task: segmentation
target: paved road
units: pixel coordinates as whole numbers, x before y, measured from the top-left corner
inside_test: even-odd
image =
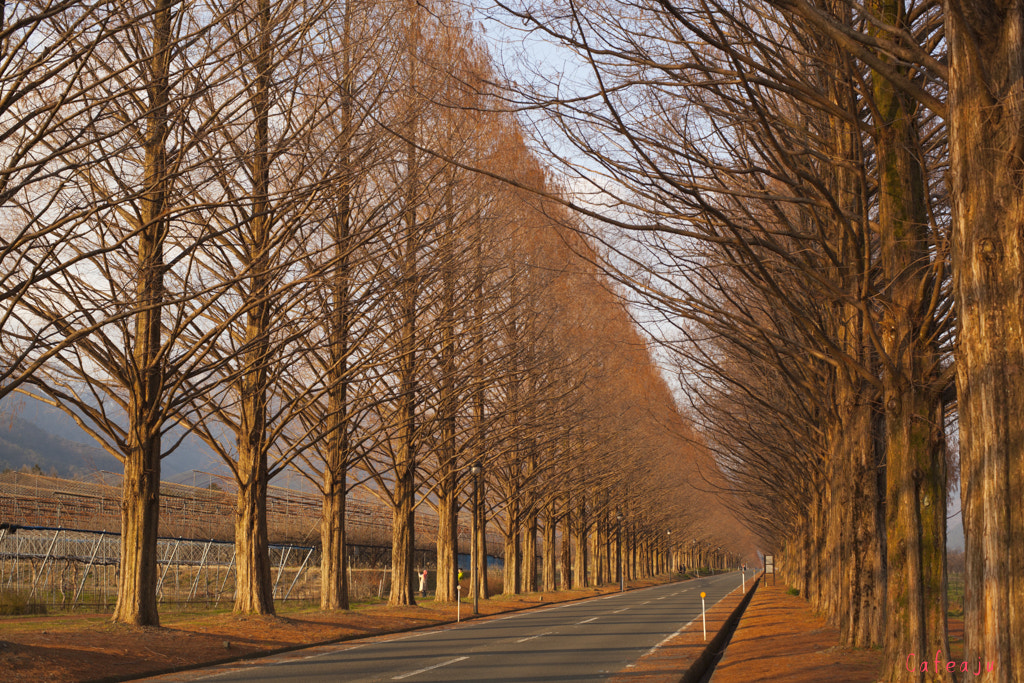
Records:
[[[551,682],[601,680],[628,667],[700,615],[700,591],[706,591],[708,608],[740,585],[740,574],[730,574],[608,595],[597,598],[410,633],[319,647],[275,657],[158,678],[163,682],[191,680],[282,682],[286,681],[406,681],[416,683],[427,681]]]

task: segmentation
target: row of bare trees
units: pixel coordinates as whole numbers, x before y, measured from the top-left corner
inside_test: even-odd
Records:
[[[947,495],[959,480],[966,540],[965,650],[961,661],[993,663],[993,681],[1024,680],[1024,659],[1013,646],[1024,638],[1019,606],[1024,600],[1024,513],[1011,501],[1024,490],[1022,360],[1021,134],[1020,81],[1024,68],[1023,3],[976,0],[705,0],[693,3],[597,1],[577,4],[502,2],[503,16],[561,44],[574,67],[553,92],[541,69],[517,94],[537,115],[537,133],[576,146],[563,167],[581,189],[573,206],[605,222],[602,234],[616,254],[609,263],[651,309],[653,329],[661,329],[725,478],[721,484],[796,584],[841,627],[849,644],[885,646],[885,680],[952,680],[957,671],[906,670],[907,656],[938,652],[949,659],[945,554]]]
[[[458,514],[473,488],[478,543],[494,521],[503,535],[507,592],[554,587],[557,556],[565,586],[612,579],[612,531],[633,575],[666,570],[675,556],[720,565],[725,554],[708,516],[714,511],[697,480],[703,448],[677,410],[639,334],[596,267],[591,245],[564,227],[570,218],[558,203],[536,197],[556,191],[512,116],[498,110],[490,59],[473,34],[467,14],[448,3],[298,0],[29,0],[0,8],[0,195],[2,396],[17,390],[59,407],[124,464],[118,622],[159,624],[156,595],[160,465],[190,432],[204,440],[232,473],[237,494],[235,610],[247,613],[274,612],[266,514],[267,487],[274,476],[291,467],[307,476],[323,493],[321,599],[324,609],[347,608],[345,530],[346,496],[353,486],[366,486],[393,509],[391,604],[412,603],[415,514],[425,504],[437,514],[438,599],[456,599]],[[482,560],[475,591],[486,591]]]

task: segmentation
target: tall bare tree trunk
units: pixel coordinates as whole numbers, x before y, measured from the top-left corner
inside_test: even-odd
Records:
[[[611,562],[610,544],[609,525],[606,511],[599,519],[597,526],[597,540],[600,556],[598,564],[598,577],[597,584],[599,585],[610,582],[611,572],[610,560]],[[671,566],[671,558],[667,557],[667,564]]]
[[[391,591],[388,603],[392,605],[415,605],[412,583],[414,572],[413,562],[414,550],[414,501],[416,490],[416,444],[415,440],[417,383],[416,376],[416,341],[417,337],[415,263],[411,232],[415,229],[414,211],[410,211],[409,233],[403,269],[405,270],[401,335],[400,385],[397,445],[392,533]]]
[[[477,543],[478,550],[477,565],[475,569],[476,584],[472,590],[478,592],[480,599],[489,599],[490,589],[488,585],[488,552],[486,526],[485,479],[483,473],[479,474],[477,514]]]
[[[866,207],[868,193],[862,171],[865,164],[861,134],[855,123],[861,106],[851,56],[840,46],[826,39],[829,97],[839,111],[846,111],[848,118],[827,114],[836,162],[828,177],[833,197],[839,209],[833,219],[835,236],[832,248],[837,255],[833,278],[847,299],[835,305],[834,337],[849,361],[836,367],[834,381],[834,430],[830,465],[834,468],[830,481],[832,504],[838,528],[832,530],[838,554],[829,560],[840,572],[835,604],[843,641],[855,647],[879,646],[883,644],[885,619],[884,524],[881,516],[882,504],[879,472],[884,472],[876,454],[874,434],[874,407],[879,401],[878,390],[864,375],[878,375],[869,339],[871,321],[858,302],[871,295],[872,249]],[[829,2],[830,10],[843,25],[852,25],[852,9],[846,2]]]
[[[850,537],[844,557],[849,572],[847,597],[853,614],[845,634],[845,642],[854,647],[882,646],[885,622],[884,524],[880,494],[884,487],[879,485],[879,464],[873,434],[874,426],[873,391],[863,382],[850,396],[851,403],[844,426],[845,433],[844,456],[848,459],[850,474]]]
[[[458,505],[455,491],[444,491],[439,494],[437,544],[436,542],[437,564],[437,582],[435,600],[439,602],[453,602],[457,600],[457,573],[458,569],[457,550],[457,521]]]
[[[475,242],[473,301],[473,362],[475,370],[473,398],[473,417],[475,430],[474,461],[481,469],[480,474],[476,475],[474,508],[472,513],[476,520],[476,540],[478,551],[477,563],[473,570],[474,584],[470,590],[470,595],[485,599],[489,598],[489,588],[487,583],[486,499],[484,466],[487,458],[487,415],[485,389],[486,364],[485,333],[485,294],[484,290],[485,280],[483,256],[483,228],[481,223],[474,237]]]
[[[519,568],[520,554],[519,513],[519,499],[514,497],[506,503],[507,526],[504,535],[504,556],[503,593],[510,595],[521,593]]]
[[[238,489],[235,525],[236,571],[237,579],[234,610],[239,613],[274,614],[269,561],[269,546],[266,513],[266,495],[269,477],[268,471],[266,434],[270,320],[270,227],[273,219],[270,197],[270,167],[271,159],[269,131],[273,61],[270,0],[257,0],[256,11],[260,34],[255,64],[257,72],[252,95],[252,107],[255,125],[251,171],[253,181],[250,231],[244,240],[250,276],[246,318],[245,343],[242,351],[243,365],[239,378],[240,424],[237,471]]]
[[[346,539],[347,475],[351,454],[348,395],[349,383],[348,373],[352,326],[352,285],[351,278],[353,175],[351,141],[353,134],[353,73],[351,37],[355,2],[346,2],[344,12],[340,51],[342,73],[340,114],[341,118],[341,139],[339,196],[337,212],[332,222],[334,260],[330,267],[331,308],[329,312],[328,379],[327,451],[324,472],[323,506],[321,528],[321,610],[349,609],[349,594]]]
[[[419,4],[409,2],[406,9],[407,63],[408,77],[404,127],[406,172],[402,212],[403,232],[400,249],[400,280],[399,378],[397,452],[395,458],[395,482],[393,515],[390,605],[414,605],[414,499],[416,491],[416,405],[418,393],[418,308],[420,277],[418,261],[421,227],[417,209],[419,201],[420,183],[419,152],[417,148],[419,119],[416,88],[418,84],[417,69],[419,38],[418,26]]]
[[[157,578],[157,545],[159,514],[160,440],[158,434],[137,445],[133,443],[145,434],[132,434],[130,438],[129,448],[124,467],[121,510],[121,523],[120,574],[118,582],[118,595],[113,617],[116,622],[142,626],[159,626],[156,594]]]
[[[245,454],[239,453],[239,467],[245,466],[252,477],[239,485],[235,518],[236,587],[234,607],[235,613],[254,614],[274,614],[275,610],[273,601],[266,510],[267,476],[265,456],[261,458],[250,448]]]
[[[956,356],[960,443],[961,496],[966,542],[965,623],[965,661],[993,666],[983,680],[1001,683],[1024,680],[1024,507],[1018,498],[1024,489],[1024,322],[1024,232],[1024,196],[1020,185],[1024,156],[1024,6],[1019,2],[991,2],[987,0],[946,0],[946,33],[951,55],[949,109],[951,157],[949,174],[953,214],[952,256],[958,321]]]
[[[392,530],[391,587],[388,605],[415,605],[412,583],[414,574],[413,557],[414,540],[413,531],[414,518],[413,505],[414,488],[411,484],[413,477],[413,469],[409,464],[405,464],[395,473],[399,480],[396,484],[397,492],[397,500],[393,509]]]
[[[142,223],[138,243],[138,274],[135,297],[137,306],[129,392],[127,451],[125,455],[121,508],[120,577],[113,621],[136,625],[159,625],[156,594],[159,509],[162,412],[161,408],[164,380],[164,370],[161,349],[161,319],[164,294],[164,261],[163,246],[168,227],[165,209],[168,193],[167,163],[168,115],[170,97],[171,13],[172,1],[157,0],[153,15],[153,49],[149,60],[148,107],[145,123],[145,184],[140,202]]]
[[[585,506],[580,504],[572,521],[572,541],[574,550],[573,557],[573,587],[586,587],[588,583],[587,570],[588,565],[587,558],[588,557]]]
[[[623,542],[625,554],[624,561],[626,580],[633,580],[637,578],[636,563],[636,541],[633,529],[632,524],[627,523],[623,525]],[[691,567],[696,565],[695,561]]]
[[[883,398],[886,411],[886,532],[888,552],[886,679],[891,681],[920,680],[921,674],[906,671],[907,653],[949,652],[946,617],[945,531],[946,483],[940,396],[935,377],[938,361],[928,301],[941,273],[930,271],[928,200],[915,117],[916,105],[881,75],[873,73],[873,99],[879,119],[874,123],[879,182],[879,225],[882,267],[886,278],[887,304],[883,319]],[[876,0],[874,8],[881,19],[894,26],[904,19],[898,0]],[[944,668],[923,677],[929,680],[952,680]]]
[[[569,590],[579,586],[573,582],[571,555],[571,541],[570,539],[572,526],[569,514],[567,512],[561,516],[563,530],[559,542],[560,547],[559,552],[559,558],[560,590]]]
[[[345,523],[346,519],[346,497],[344,467],[325,471],[325,488],[323,496],[323,517],[321,523],[321,593],[320,608],[324,610],[349,609]]]
[[[592,532],[587,535],[586,542],[588,563],[587,568],[588,585],[595,586],[600,585],[602,576],[600,572],[601,562],[600,519],[597,519],[593,525]]]
[[[546,511],[542,535],[542,575],[541,590],[550,591],[556,590],[556,518],[553,508],[553,504],[548,504]]]
[[[521,591],[528,593],[537,592],[537,540],[538,524],[536,511],[531,508],[526,514],[522,534],[521,582]]]
[[[441,237],[442,301],[441,320],[441,348],[439,388],[439,421],[440,441],[438,451],[438,526],[436,542],[437,570],[437,586],[435,600],[442,602],[453,602],[457,600],[457,557],[458,471],[456,438],[457,400],[456,373],[456,321],[455,298],[456,293],[455,242],[455,210],[453,196],[454,174],[449,172],[446,185],[446,232]]]
[[[349,196],[346,188],[341,201],[340,213],[335,228],[336,271],[332,283],[332,302],[329,347],[327,439],[321,530],[321,609],[349,609],[345,530],[347,494],[347,474],[350,455],[348,412],[348,364],[350,325],[349,238]]]

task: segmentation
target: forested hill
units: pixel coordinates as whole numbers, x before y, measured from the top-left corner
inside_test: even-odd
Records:
[[[5,410],[0,412],[0,470],[16,470],[38,466],[40,472],[75,478],[81,478],[98,470],[119,471],[121,466],[117,459],[95,446],[70,440],[47,430],[34,422]]]
[[[98,471],[121,472],[123,468],[120,462],[103,449],[63,411],[33,399],[9,398],[0,403],[0,471],[38,468],[41,473],[76,479],[89,478]],[[194,469],[205,471],[211,469],[212,453],[198,439],[189,437],[173,453],[162,461],[162,478],[167,479]]]

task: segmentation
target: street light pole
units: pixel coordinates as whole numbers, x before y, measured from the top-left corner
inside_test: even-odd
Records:
[[[479,477],[483,469],[479,464],[475,464],[470,468],[473,479],[473,509],[472,516],[471,573],[471,577],[473,597],[473,615],[479,615],[479,598],[480,588],[478,524],[479,506]]]
[[[618,562],[619,568],[620,588],[620,592],[624,592],[625,579],[624,574],[623,549],[622,542],[622,522],[623,516],[620,511],[616,513],[617,527]]]

